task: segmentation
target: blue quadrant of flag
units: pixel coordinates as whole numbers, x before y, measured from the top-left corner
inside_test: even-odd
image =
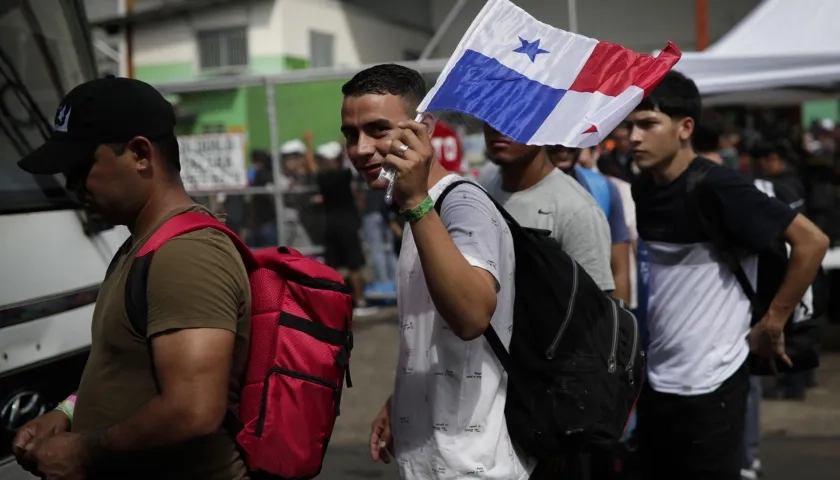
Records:
[[[568,90],[554,88],[530,79],[496,60],[473,50],[466,50],[448,74],[428,106],[428,110],[446,110],[469,114],[483,119],[497,130],[505,133],[518,142],[526,143],[544,123]]]

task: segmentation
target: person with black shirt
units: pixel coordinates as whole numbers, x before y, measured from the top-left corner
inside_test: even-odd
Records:
[[[269,194],[260,194],[254,196],[251,203],[254,231],[249,241],[250,246],[266,247],[278,245],[277,218],[274,197]],[[265,187],[273,184],[274,178],[270,154],[263,151],[253,151],[252,156],[252,163],[254,171],[250,186]]]
[[[814,224],[779,201],[762,193],[742,174],[695,155],[690,139],[701,112],[700,94],[692,80],[675,71],[669,72],[628,118],[632,156],[642,172],[633,185],[639,235],[647,249],[649,273],[642,310],[647,358],[647,379],[638,404],[639,449],[644,478],[739,479],[743,453],[743,439],[749,372],[746,360],[750,351],[765,358],[779,357],[789,363],[784,348],[783,327],[816,274],[828,246],[828,239]],[[708,201],[716,200],[720,223],[734,243],[748,253],[740,260],[751,282],[756,282],[757,254],[781,238],[793,246],[787,274],[763,319],[750,328],[751,305],[735,278],[713,249],[688,196],[688,183],[699,169],[706,170],[704,187],[710,194]]]
[[[628,140],[629,130],[627,126],[622,124],[617,127],[610,135],[611,139],[615,142],[615,147],[597,160],[597,167],[600,172],[606,175],[626,181],[631,182],[635,179],[638,173],[638,169],[634,164],[633,160],[629,150],[630,145]]]
[[[805,214],[805,188],[799,174],[790,161],[793,154],[791,146],[784,140],[773,142],[761,142],[756,145],[751,153],[756,162],[758,179],[771,182],[774,196],[785,203],[792,209],[799,213]]]
[[[796,155],[791,144],[787,140],[783,139],[773,142],[760,142],[754,148],[751,154],[757,164],[758,177],[756,184],[765,183],[770,191],[768,193],[787,204],[792,209],[799,213],[806,215],[806,190],[798,171],[793,165],[791,158]],[[804,400],[806,387],[814,386],[814,372],[812,370],[793,374],[789,373],[780,377],[778,387],[775,391],[771,389],[766,392],[768,397],[780,396],[789,399]]]
[[[325,263],[334,268],[345,268],[349,270],[349,282],[357,307],[365,307],[361,270],[365,262],[360,236],[361,222],[353,190],[353,172],[343,165],[343,147],[335,141],[318,147],[317,152],[312,146],[312,135],[307,132],[304,137],[306,145],[306,161],[309,172],[314,175],[323,201],[323,206],[326,217],[325,240]]]

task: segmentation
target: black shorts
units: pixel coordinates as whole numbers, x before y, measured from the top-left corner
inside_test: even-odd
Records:
[[[325,245],[325,261],[328,266],[335,268],[346,268],[352,271],[358,270],[363,267],[365,262],[359,230],[353,225],[332,224],[327,226],[325,234],[324,247]]]
[[[654,479],[663,478],[733,480],[740,480],[740,470],[743,458],[744,435],[747,395],[749,388],[749,371],[746,363],[713,392],[694,396],[684,396],[656,392],[648,384],[644,385],[637,409],[637,430],[643,477]]]

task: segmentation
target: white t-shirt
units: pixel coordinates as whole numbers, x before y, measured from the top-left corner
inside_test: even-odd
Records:
[[[403,478],[420,480],[473,478],[509,480],[527,479],[533,466],[516,452],[509,438],[504,415],[508,377],[483,336],[469,342],[458,338],[436,310],[427,287],[411,228],[406,226],[399,260],[397,289],[400,324],[399,356],[391,415],[392,430],[398,466]],[[498,282],[497,305],[491,322],[505,347],[509,345],[512,330],[515,262],[512,238],[505,222],[490,200],[477,186],[462,185],[450,192],[442,206],[441,218],[455,244],[470,264],[489,271]],[[449,174],[431,189],[430,196],[436,200],[447,185],[461,177]]]

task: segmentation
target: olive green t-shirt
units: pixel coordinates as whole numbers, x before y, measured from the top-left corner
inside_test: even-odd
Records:
[[[131,326],[125,308],[125,286],[131,261],[153,233],[170,217],[186,211],[207,211],[198,206],[173,211],[146,236],[135,242],[123,256],[117,259],[114,269],[102,285],[93,314],[91,351],[79,386],[72,427],[73,432],[87,432],[106,428],[124,421],[158,394],[153,372],[154,367],[147,342],[154,336],[167,331],[191,328],[215,328],[228,330],[237,334],[229,389],[229,408],[237,411],[241,378],[247,361],[251,306],[248,276],[241,258],[231,240],[222,232],[209,228],[192,232],[170,240],[155,253],[149,269],[147,288],[148,339],[137,334]],[[115,478],[233,480],[247,479],[246,468],[230,435],[222,429],[215,434],[195,439],[183,444],[137,454],[124,462],[124,471],[110,472]]]

